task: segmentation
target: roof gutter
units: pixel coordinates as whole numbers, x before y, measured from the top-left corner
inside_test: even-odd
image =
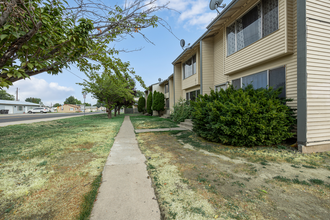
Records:
[[[186,52],[187,51],[191,49],[201,41],[211,30],[207,30],[201,37],[192,44],[193,45],[189,47],[184,50],[172,63],[174,65],[177,61],[178,60],[183,56]]]
[[[217,21],[221,19],[224,14],[229,10],[239,1],[241,0],[233,0],[226,6],[228,7],[225,7],[217,17],[205,28],[210,29],[211,29],[211,28]]]
[[[201,40],[209,33],[210,33],[212,27],[216,22],[222,18],[224,14],[234,6],[239,0],[232,0],[221,12],[206,28],[208,29],[204,34],[189,47],[184,50],[172,63],[174,65],[186,52],[187,51],[193,48],[196,44],[200,43]]]

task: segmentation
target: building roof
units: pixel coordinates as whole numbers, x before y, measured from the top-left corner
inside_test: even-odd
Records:
[[[0,104],[9,105],[20,105],[35,106],[39,106],[39,104],[28,102],[20,101],[4,100],[0,100]]]
[[[75,107],[80,107],[80,106],[72,104],[64,104],[63,107],[65,105]]]
[[[208,37],[212,36],[216,34],[216,32],[214,29],[214,25],[215,27],[217,23],[219,26],[219,20],[223,18],[226,18],[226,16],[225,16],[228,11],[233,8],[234,12],[237,8],[234,8],[234,7],[240,0],[232,0],[217,16],[206,28],[208,30],[200,37],[189,47],[185,48],[185,49],[172,63],[173,65],[177,63],[184,54],[186,54],[186,52],[192,49],[197,45],[201,42],[200,41],[207,37]]]

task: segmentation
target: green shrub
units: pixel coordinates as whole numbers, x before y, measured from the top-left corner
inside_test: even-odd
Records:
[[[178,102],[176,103],[175,104],[173,108],[173,112],[171,115],[171,119],[176,122],[182,122],[186,119],[192,118],[191,117],[192,111],[193,109],[189,102],[181,98],[180,98]]]
[[[140,97],[138,101],[138,112],[143,112],[144,114],[145,110],[145,98],[144,97]]]
[[[274,90],[270,88],[253,89],[253,85],[248,85],[247,88],[235,90],[232,85],[226,90],[221,89],[219,92],[211,91],[210,95],[202,95],[192,103],[194,108],[193,115],[193,119],[194,125],[193,130],[200,136],[208,140],[236,146],[254,146],[279,144],[284,140],[293,136],[292,129],[296,121],[294,115],[294,110],[287,106],[285,103],[293,100],[277,98],[282,89]]]
[[[147,98],[147,112],[152,115],[152,108],[151,110],[152,104],[152,93],[150,93]]]
[[[161,111],[164,111],[165,109],[165,101],[164,94],[160,92],[154,91],[153,97],[152,110],[153,110],[157,111],[159,116],[160,116]]]

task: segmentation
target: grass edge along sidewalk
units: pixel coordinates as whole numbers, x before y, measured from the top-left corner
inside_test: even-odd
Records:
[[[87,219],[94,199],[87,206],[85,201],[93,198],[88,195],[97,192],[97,183],[100,178],[103,167],[116,136],[123,121],[124,115],[108,120],[106,114],[57,120],[48,122],[8,126],[0,128],[0,208],[0,219],[32,218],[55,219],[74,218]]]

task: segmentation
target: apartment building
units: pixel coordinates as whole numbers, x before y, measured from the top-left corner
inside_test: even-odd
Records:
[[[173,108],[174,102],[170,102],[170,100],[174,100],[174,93],[170,91],[172,90],[169,88],[173,88],[173,74],[166,79],[157,83],[150,85],[146,91],[145,90],[146,107],[147,109],[147,98],[150,93],[154,93],[154,91],[161,92],[164,94],[165,102],[165,106],[166,110],[160,114],[165,114],[170,115],[171,112]],[[157,111],[153,111],[153,115],[158,115],[158,113]]]
[[[258,88],[270,86],[274,88],[283,87],[282,97],[292,98],[293,102],[287,104],[297,109],[297,136],[300,151],[308,153],[326,151],[330,151],[330,37],[330,1],[326,0],[233,0],[207,27],[207,31],[190,47],[185,49],[173,62],[173,87],[169,90],[174,94],[170,99],[171,108],[181,97],[191,101],[199,94],[207,94],[212,89],[226,88],[230,84],[237,88],[241,88],[248,84],[253,84],[254,88]]]

